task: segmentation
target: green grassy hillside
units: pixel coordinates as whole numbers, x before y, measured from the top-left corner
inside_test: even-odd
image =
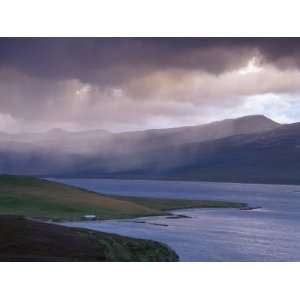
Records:
[[[153,209],[163,211],[174,210],[178,209],[201,208],[239,208],[246,207],[248,206],[244,203],[226,201],[212,200],[196,200],[174,199],[147,198],[133,197],[123,197],[118,197],[118,198],[134,203]]]
[[[87,214],[91,214],[95,215],[100,219],[128,218],[165,214],[165,210],[185,208],[229,207],[241,207],[245,204],[231,202],[215,201],[155,199],[128,197],[120,197],[104,195],[78,188],[32,177],[3,175],[0,178],[0,215],[18,215],[36,218],[44,218],[70,220],[76,220]]]
[[[37,217],[71,219],[77,219],[86,214],[94,214],[103,219],[116,218],[123,218],[137,216],[156,215],[162,212],[134,203],[121,200],[76,188],[65,185],[31,177],[13,176],[5,176],[0,176],[0,214],[5,214],[22,215],[30,217]]]

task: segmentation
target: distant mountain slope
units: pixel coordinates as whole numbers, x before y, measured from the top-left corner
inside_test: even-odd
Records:
[[[120,174],[119,177],[152,178],[215,181],[238,182],[276,183],[289,184],[300,184],[300,123],[285,125],[271,131],[255,134],[239,135],[207,142],[186,144],[172,149],[167,147],[158,151],[153,152],[150,160],[145,164],[140,166],[134,170],[129,170]]]
[[[110,176],[114,175],[123,176],[143,176],[162,175],[168,171],[168,176],[176,174],[170,174],[179,167],[193,165],[199,159],[195,155],[195,150],[204,143],[211,141],[211,152],[215,151],[213,141],[228,137],[244,134],[249,135],[255,133],[265,133],[283,126],[263,116],[251,116],[235,119],[230,119],[205,125],[170,129],[127,133],[127,138],[125,141],[123,133],[116,144],[109,153],[103,154],[98,153],[86,160],[85,163],[78,167],[73,175],[78,176]]]
[[[274,129],[279,127],[282,125],[262,115],[252,115],[235,119],[227,119],[202,125],[194,126],[189,126],[165,129],[157,129],[142,131],[124,133],[120,133],[116,138],[119,140],[136,145],[140,145],[142,143],[147,143],[147,147],[155,147],[165,145],[174,145],[211,140],[242,134],[257,133]]]
[[[87,159],[85,163],[77,168],[78,174],[82,172],[87,173],[83,170],[89,170],[91,174],[96,174],[100,175],[112,172],[122,172],[128,169],[136,169],[140,167],[144,168],[145,165],[152,164],[153,168],[160,168],[162,164],[172,165],[173,162],[172,157],[176,158],[177,154],[176,149],[182,145],[193,143],[200,143],[206,141],[213,140],[241,134],[246,134],[264,132],[283,126],[261,115],[255,115],[233,119],[228,119],[203,125],[164,129],[149,130],[116,134],[112,136],[110,140],[103,142],[101,149]],[[160,157],[163,158],[159,166],[154,160]],[[168,159],[164,160],[167,152]]]
[[[4,142],[0,143],[0,171],[4,173],[50,176],[81,177],[153,178],[195,180],[246,182],[293,183],[300,183],[300,123],[281,125],[263,116],[258,115],[220,121],[204,125],[169,129],[153,130],[115,134],[107,133],[96,134],[97,138],[92,137],[93,143],[89,144],[88,139],[77,139],[76,143],[83,143],[86,148],[94,148],[90,151],[77,152],[68,151],[65,142],[69,134],[63,133],[65,137],[54,147],[48,147],[48,144],[36,145],[28,143]]]
[[[198,142],[226,137],[239,134],[248,133],[260,132],[276,128],[281,125],[261,115],[256,115],[233,119],[228,119],[203,125],[164,129],[158,129],[132,132],[116,133],[115,134],[102,130],[95,130],[76,132],[67,131],[57,128],[45,132],[35,133],[29,133],[11,134],[0,132],[0,142],[2,146],[11,143],[20,143],[30,145],[32,147],[45,148],[49,152],[60,152],[72,154],[81,154],[85,155],[99,153],[111,153],[112,150],[117,151],[120,147],[123,152],[135,150],[138,148],[153,148],[160,147],[164,145],[175,145],[193,142]]]

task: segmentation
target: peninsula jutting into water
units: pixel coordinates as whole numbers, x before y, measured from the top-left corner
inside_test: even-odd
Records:
[[[100,222],[67,223],[68,226],[86,228],[140,238],[153,239],[168,244],[179,255],[179,259],[183,261],[257,261],[261,262],[268,261],[300,261],[300,236],[297,229],[300,225],[300,204],[299,200],[300,186],[283,185],[241,184],[224,183],[160,181],[138,180],[83,179],[82,179],[58,179],[58,181],[95,191],[109,194],[122,195],[129,197],[154,197],[162,199],[172,198],[176,199],[190,199],[196,202],[200,198],[214,201],[227,199],[237,203],[241,200],[257,210],[242,210],[238,208],[200,208],[172,211],[172,213],[187,216],[187,218],[170,218],[163,216],[139,218],[138,224],[132,220],[111,220]],[[162,224],[167,226],[156,226],[152,224]]]

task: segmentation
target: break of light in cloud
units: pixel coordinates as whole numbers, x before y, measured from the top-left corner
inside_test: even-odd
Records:
[[[261,72],[263,68],[262,67],[258,65],[257,59],[256,57],[252,57],[248,62],[247,66],[244,67],[239,70],[238,69],[238,73],[243,75],[248,74]]]

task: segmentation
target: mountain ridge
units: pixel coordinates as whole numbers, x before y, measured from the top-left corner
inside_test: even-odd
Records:
[[[148,133],[161,131],[162,132],[175,131],[183,129],[199,128],[200,127],[207,126],[215,124],[219,124],[223,122],[236,121],[245,121],[247,120],[264,121],[275,126],[282,125],[269,118],[262,114],[255,114],[253,115],[249,115],[243,116],[236,118],[227,118],[220,120],[210,122],[201,124],[193,125],[188,125],[172,127],[165,128],[145,129],[132,131],[116,132],[115,133],[104,129],[96,129],[86,130],[72,131],[68,130],[58,127],[54,127],[50,129],[45,131],[35,132],[30,132],[24,131],[26,132],[11,133],[3,131],[0,131],[0,135],[4,135],[14,137],[24,135],[41,135],[39,136],[50,134],[67,134],[76,135],[96,133],[117,135],[128,134],[134,134],[143,133],[150,132]]]
[[[92,138],[87,140],[82,139],[85,148],[73,152],[69,149],[73,144],[64,145],[64,138],[57,144],[22,144],[15,142],[10,145],[11,149],[4,143],[0,143],[0,169],[1,173],[66,177],[102,177],[121,178],[195,180],[212,181],[286,183],[300,181],[300,164],[300,143],[298,139],[300,135],[300,123],[288,124],[279,124],[262,115],[256,115],[232,119],[228,119],[203,125],[183,127],[168,129],[112,134],[96,141]],[[79,147],[77,139],[74,145]]]

